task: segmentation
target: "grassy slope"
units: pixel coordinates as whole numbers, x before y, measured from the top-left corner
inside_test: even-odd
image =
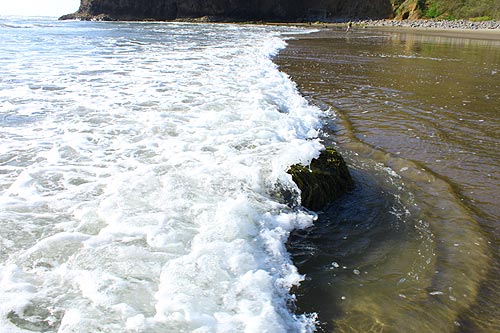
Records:
[[[422,17],[427,18],[452,19],[475,19],[479,20],[500,19],[500,0],[391,0],[397,14],[398,8],[408,8],[415,4]]]
[[[500,1],[496,0],[431,0],[426,2],[428,3],[427,9],[424,13],[431,17],[447,16],[450,18],[463,18],[470,19],[468,18],[500,19]]]

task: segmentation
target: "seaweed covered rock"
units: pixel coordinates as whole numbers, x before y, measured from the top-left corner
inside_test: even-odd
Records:
[[[291,166],[288,172],[301,191],[301,200],[302,206],[312,210],[320,210],[351,189],[353,185],[353,181],[346,164],[341,155],[333,147],[327,147],[320,155],[317,159],[312,160],[310,167],[299,165],[295,165]]]

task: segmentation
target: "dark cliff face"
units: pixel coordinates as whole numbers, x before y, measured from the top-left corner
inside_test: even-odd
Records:
[[[177,0],[81,0],[80,9],[75,13],[64,16],[61,18],[72,18],[71,15],[76,18],[87,19],[98,17],[107,17],[111,19],[122,19],[139,20],[146,19],[171,20],[177,18]]]
[[[325,20],[339,18],[386,18],[392,16],[392,7],[391,0],[82,0],[78,12],[63,16],[62,19],[95,19],[93,18],[124,20],[142,20],[146,19],[163,20],[190,18],[196,18],[208,16],[218,20],[255,20],[280,21]]]
[[[178,11],[177,16],[180,18],[188,18],[206,16],[212,16],[217,18],[261,20],[264,19],[279,19],[296,18],[300,13],[299,7],[303,1],[297,0],[205,0],[187,0],[183,1],[178,1]]]

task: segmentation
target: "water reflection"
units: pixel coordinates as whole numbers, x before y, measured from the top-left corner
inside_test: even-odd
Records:
[[[298,234],[291,241],[291,250],[299,267],[310,279],[303,287],[299,307],[319,311],[326,332],[334,328],[338,331],[429,332],[494,332],[500,325],[498,280],[500,259],[498,254],[500,209],[497,198],[500,194],[500,135],[499,129],[500,99],[500,40],[446,36],[428,32],[424,34],[367,29],[350,34],[329,32],[290,42],[290,46],[280,56],[278,63],[298,84],[304,94],[322,108],[335,110],[340,119],[330,123],[335,139],[357,175],[358,189],[321,216],[318,226],[304,234]],[[332,270],[332,262],[337,262],[341,270]],[[338,259],[349,264],[344,271]],[[406,212],[395,215],[394,209]],[[357,206],[367,207],[361,212]],[[385,167],[392,171],[384,174]]]
[[[434,254],[431,235],[428,228],[420,221],[416,224],[409,220],[410,214],[402,201],[412,201],[409,196],[394,184],[388,184],[386,180],[391,178],[385,169],[374,166],[378,171],[378,175],[374,177],[361,170],[354,169],[353,175],[358,185],[354,191],[341,199],[327,211],[320,215],[319,221],[313,228],[293,234],[289,245],[295,261],[305,272],[309,272],[308,277],[301,290],[307,298],[315,299],[314,304],[299,297],[299,305],[302,311],[317,311],[322,322],[320,330],[327,332],[336,329],[342,331],[367,331],[373,325],[382,324],[387,314],[384,308],[390,312],[408,297],[425,298],[426,291],[418,286],[422,280],[430,283],[426,267],[431,267],[434,261]],[[414,256],[416,250],[422,256]],[[400,195],[407,196],[403,200]]]

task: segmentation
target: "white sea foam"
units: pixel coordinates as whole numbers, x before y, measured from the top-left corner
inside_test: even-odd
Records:
[[[312,224],[313,216],[282,203],[276,195],[280,187],[295,187],[286,171],[292,163],[309,163],[322,147],[316,136],[320,126],[319,111],[306,103],[287,76],[279,71],[269,58],[284,46],[283,28],[212,25],[53,22],[44,29],[0,29],[3,43],[0,47],[0,237],[0,332],[22,332],[28,330],[71,332],[297,332],[313,330],[314,315],[295,315],[290,308],[290,288],[302,279],[291,262],[284,245],[291,230]]]

